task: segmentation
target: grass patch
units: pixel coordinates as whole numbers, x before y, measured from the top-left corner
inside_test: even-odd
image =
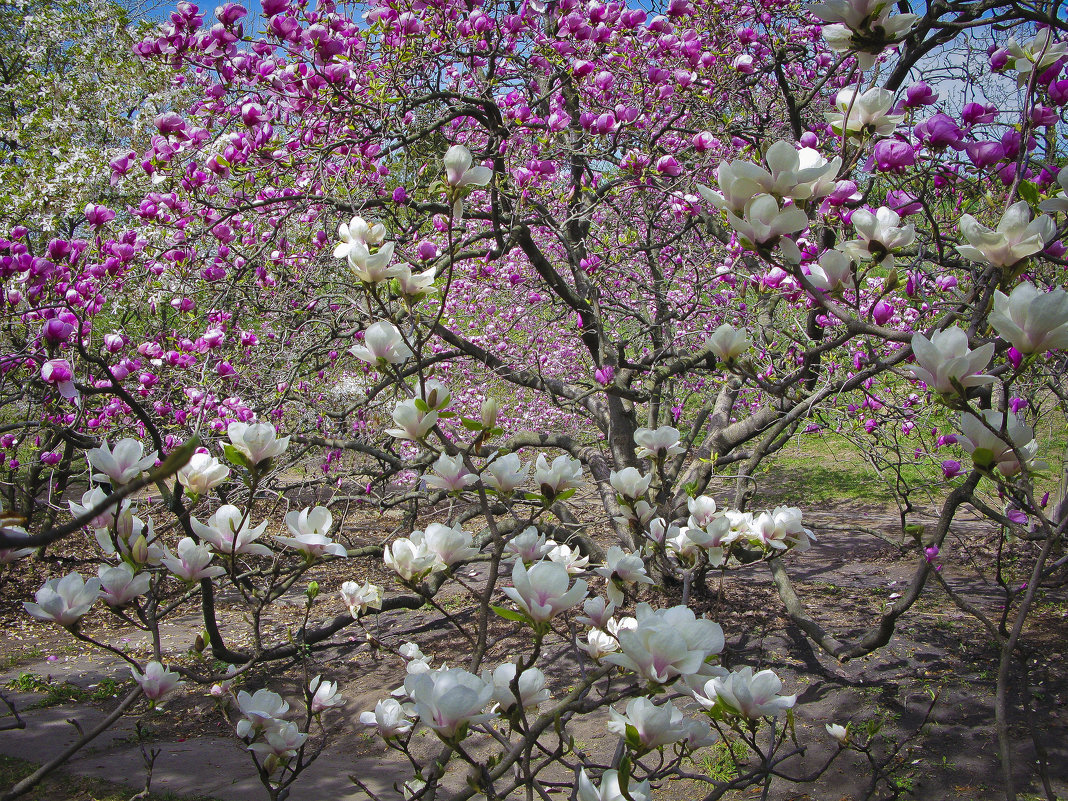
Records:
[[[738,765],[745,765],[748,751],[744,745],[727,740],[720,740],[693,757],[694,766],[714,782],[721,783],[729,782],[738,776]]]
[[[15,653],[0,655],[0,671],[6,672],[15,668],[24,663],[41,657],[45,653],[38,647],[34,646],[25,650]]]
[[[83,777],[57,771],[45,778],[37,787],[20,797],[26,801],[98,801],[127,801],[136,791],[128,786],[93,778]],[[40,765],[21,759],[0,755],[0,787],[8,788],[35,771]],[[154,792],[142,797],[143,801],[219,801],[210,796],[181,796],[167,792]]]
[[[120,681],[110,678],[103,679],[96,685],[87,689],[65,681],[57,682],[48,677],[43,677],[32,673],[24,672],[7,683],[6,688],[14,691],[38,693],[44,696],[34,707],[48,707],[68,703],[109,700],[124,692],[132,685],[132,681]]]

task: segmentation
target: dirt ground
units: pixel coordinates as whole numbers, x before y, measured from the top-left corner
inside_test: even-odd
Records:
[[[796,736],[805,753],[781,765],[784,774],[800,778],[813,772],[837,749],[824,724],[849,724],[858,737],[871,738],[870,759],[854,751],[844,752],[813,785],[776,780],[768,797],[785,801],[900,797],[973,800],[1001,797],[993,708],[997,651],[978,623],[951,604],[941,589],[932,585],[902,622],[890,644],[874,654],[841,665],[817,651],[784,616],[765,564],[730,572],[696,608],[722,624],[727,640],[723,663],[776,669],[787,692],[799,694],[795,711]],[[384,613],[364,629],[346,628],[315,653],[309,673],[339,681],[349,703],[333,720],[321,764],[294,786],[292,800],[360,798],[346,776],[354,771],[386,793],[394,780],[406,778],[399,758],[358,723],[358,717],[403,681],[403,662],[395,655],[369,647],[367,631],[392,648],[413,640],[439,665],[464,666],[468,644],[437,610]],[[34,738],[34,720],[97,714],[112,707],[129,684],[129,672],[117,658],[86,650],[56,628],[30,620],[21,607],[45,578],[84,568],[73,551],[8,575],[0,597],[0,616],[6,635],[0,648],[3,694],[27,711],[28,731],[0,733],[0,752],[31,758],[46,752],[51,736]],[[844,641],[862,635],[905,583],[917,557],[864,530],[874,530],[893,540],[895,517],[885,508],[853,503],[805,514],[820,539],[810,552],[788,555],[788,571],[815,619]],[[1068,791],[1068,670],[1063,659],[1068,636],[1068,604],[1064,588],[1045,588],[1024,636],[1031,698],[1011,698],[1018,789],[1024,798],[1044,797],[1035,769],[1036,744],[1046,752],[1053,789],[1064,798]],[[158,763],[157,786],[186,794],[202,793],[224,798],[266,797],[255,783],[252,766],[213,700],[189,689],[160,710],[146,713],[143,735],[148,744],[178,753],[199,742],[219,760],[214,782],[167,779],[184,771]],[[984,548],[990,533],[964,519],[938,557],[947,583],[989,614],[998,614],[999,594],[976,578],[974,566],[991,555]],[[120,726],[120,736],[95,744],[90,756],[76,758],[71,769],[117,775],[114,764],[129,765],[129,783],[139,786],[137,737],[130,718]],[[327,619],[343,610],[336,592],[345,579],[389,581],[381,564],[334,562],[309,574],[321,584],[321,600],[312,619]],[[84,621],[87,633],[140,656],[147,653],[144,635],[98,607]],[[196,665],[190,649],[202,627],[191,606],[188,614],[165,626],[167,657]],[[574,722],[574,739],[589,753],[610,754],[616,743],[600,715]],[[296,697],[299,679],[289,663],[264,666],[247,676],[247,689],[265,686]],[[524,644],[527,633],[514,623],[495,619],[489,665],[498,664]],[[268,631],[284,639],[299,614],[304,598],[295,590],[268,623]],[[245,641],[244,624],[231,596],[218,598],[225,635],[238,646]],[[474,613],[469,596],[451,581],[439,597],[441,606],[461,620]],[[578,678],[579,666],[563,655],[554,663],[554,695],[560,695]],[[727,777],[733,768],[727,749],[713,747],[695,768]],[[684,782],[659,789],[656,798],[668,801],[703,797],[709,788]],[[347,528],[352,545],[371,543],[385,522],[371,518]],[[429,759],[435,738],[427,736],[416,740]],[[465,580],[476,586],[481,568],[467,567]],[[27,675],[46,678],[35,684]]]

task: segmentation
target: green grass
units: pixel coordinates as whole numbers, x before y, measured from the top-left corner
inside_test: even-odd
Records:
[[[6,688],[14,691],[38,693],[44,696],[35,706],[46,707],[67,703],[108,700],[124,692],[132,685],[132,681],[119,681],[109,678],[105,678],[92,688],[85,689],[66,681],[57,682],[35,674],[24,672],[7,683]]]
[[[825,431],[818,434],[803,434],[764,462],[754,477],[757,483],[755,505],[785,504],[803,506],[843,502],[858,502],[885,505],[894,502],[893,484],[897,476],[888,469],[878,470],[868,459],[860,446],[843,435]],[[902,481],[913,490],[913,501],[937,503],[960,481],[946,482],[942,474],[940,461],[953,458],[961,463],[966,472],[971,466],[968,456],[959,446],[948,446],[935,453],[903,465],[900,472]],[[1048,470],[1036,477],[1034,494],[1037,499],[1047,490],[1055,497],[1068,435],[1063,429],[1047,423],[1039,426],[1036,432],[1040,456],[1048,465]],[[985,479],[979,484],[979,493],[995,498],[996,490],[992,481]],[[721,476],[723,483],[733,491],[733,485],[728,472]],[[953,431],[953,425],[945,424],[938,428],[947,433]],[[908,459],[912,458],[911,452],[903,455]]]
[[[78,776],[56,771],[36,787],[20,797],[26,801],[97,801],[127,801],[137,791],[128,786],[91,778]],[[9,788],[38,768],[38,764],[12,757],[0,756],[0,788]],[[218,801],[209,796],[181,796],[166,792],[153,792],[144,797],[142,801]]]
[[[13,669],[17,667],[22,663],[36,659],[44,655],[44,652],[38,647],[34,646],[15,653],[7,654],[0,656],[0,670],[5,672]]]
[[[734,743],[730,741],[720,740],[708,748],[702,750],[693,757],[695,767],[713,781],[719,783],[729,782],[737,776],[736,762],[744,765],[747,754],[745,746],[740,743]]]

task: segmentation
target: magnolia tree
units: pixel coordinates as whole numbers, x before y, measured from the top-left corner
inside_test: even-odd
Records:
[[[4,5],[0,12],[3,43],[0,47],[0,123],[2,127],[0,177],[3,187],[0,215],[6,232],[17,226],[27,227],[36,248],[53,236],[71,237],[85,219],[86,204],[127,202],[144,188],[130,184],[128,195],[112,181],[108,161],[131,158],[131,151],[149,146],[155,115],[181,101],[181,82],[162,65],[141,60],[131,50],[138,38],[129,21],[139,13],[132,3],[122,4],[98,0],[86,4],[59,0],[34,0]]]
[[[976,1],[932,5],[923,15],[865,2],[721,4],[674,0],[659,15],[613,3],[381,3],[364,9],[269,0],[257,20],[232,3],[208,17],[186,2],[135,50],[197,91],[190,109],[158,114],[150,146],[110,163],[113,183],[142,195],[124,208],[89,207],[77,235],[38,247],[17,227],[4,242],[3,461],[11,520],[2,537],[6,562],[85,529],[99,546],[99,576],[53,578],[25,608],[91,642],[80,622],[98,600],[153,635],[154,661],[130,663],[139,691],[154,703],[184,680],[214,685],[272,798],[281,798],[321,748],[338,687],[320,676],[307,684],[299,720],[272,690],[233,693],[242,673],[264,660],[311,657],[338,632],[385,611],[419,608],[454,580],[479,604],[473,623],[448,616],[471,647],[467,665],[447,668],[415,645],[370,635],[408,664],[403,688],[363,716],[410,764],[409,797],[533,794],[572,784],[582,799],[649,798],[654,786],[678,776],[707,783],[708,799],[745,786],[819,777],[796,768],[790,697],[772,671],[721,667],[722,629],[691,610],[726,571],[768,569],[791,618],[828,656],[844,661],[879,649],[931,580],[985,625],[1000,653],[996,716],[1006,798],[1014,797],[1009,695],[1026,619],[1041,583],[1063,574],[1064,504],[1036,496],[1036,478],[1061,455],[1040,453],[1034,425],[1064,418],[1068,303],[1062,276],[1068,171],[1059,168],[1068,50],[1056,10]],[[799,433],[823,428],[857,439],[892,482],[915,575],[902,595],[856,640],[839,639],[808,614],[784,565],[813,544],[798,507],[750,510],[760,465]],[[940,580],[938,552],[965,503],[988,516],[1026,574],[1022,582],[995,565],[1005,611],[995,619]],[[349,613],[325,620],[312,582],[295,636],[274,641],[265,622],[273,605],[324,560],[354,563],[341,594]],[[164,666],[159,623],[192,602],[200,605],[211,655],[235,667],[214,676],[206,664]],[[920,79],[934,55],[997,24],[1011,37],[991,42],[986,70],[934,87]],[[726,783],[691,770],[693,752],[729,735],[751,749],[750,765]],[[372,546],[346,548],[341,509],[401,511],[402,524]],[[620,746],[610,758],[580,750],[568,725],[607,707]],[[229,645],[214,598],[223,583],[242,600],[253,646]],[[924,525],[909,466],[938,465],[935,520]],[[492,649],[498,617],[529,630],[528,647],[502,664]],[[312,464],[323,505],[287,511],[295,473]],[[581,665],[581,681],[562,693],[552,675],[563,654]],[[390,587],[371,585],[357,559],[381,559],[395,577]],[[960,100],[996,82],[1013,106]],[[868,739],[837,725],[828,735],[870,755]],[[430,757],[411,735],[425,727],[442,747]],[[151,485],[161,500],[150,506],[134,495]],[[574,501],[589,486],[596,511]]]

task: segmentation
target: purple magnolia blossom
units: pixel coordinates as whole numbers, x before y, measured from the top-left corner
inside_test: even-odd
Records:
[[[983,124],[993,122],[998,112],[994,105],[985,105],[973,102],[965,105],[961,114],[961,118],[964,124],[969,127],[978,124]]]
[[[903,216],[919,212],[922,208],[922,204],[916,196],[906,191],[900,190],[891,190],[887,193],[885,205]]]
[[[894,311],[893,307],[884,300],[879,300],[875,305],[872,311],[873,320],[879,325],[885,325],[893,317]]]
[[[84,208],[84,213],[89,224],[97,227],[101,226],[114,219],[116,215],[115,212],[105,206],[91,203]]]
[[[1005,155],[1004,149],[1000,142],[994,141],[980,141],[965,143],[965,150],[969,158],[977,169],[984,169],[1000,161]]]
[[[659,173],[673,177],[679,176],[682,172],[682,168],[673,156],[667,155],[659,158],[656,164],[656,169]]]
[[[915,150],[908,142],[896,139],[885,139],[879,141],[874,147],[874,161],[880,171],[902,172],[908,167],[915,165],[916,161]]]
[[[906,96],[904,106],[906,108],[916,108],[933,104],[937,101],[938,96],[928,84],[922,80],[909,86],[906,91]]]
[[[934,115],[924,122],[916,126],[915,133],[918,139],[932,149],[940,150],[949,147],[960,151],[962,145],[963,133],[952,118],[942,112]]]
[[[74,330],[74,326],[58,318],[54,318],[46,321],[42,329],[42,337],[48,342],[52,344],[57,344],[68,341]]]
[[[953,460],[946,460],[942,462],[941,467],[945,478],[949,479],[959,475],[962,471],[962,467],[959,461]]]
[[[1059,116],[1055,109],[1038,104],[1033,107],[1031,115],[1031,120],[1034,126],[1039,127],[1055,126],[1059,120]]]
[[[1068,104],[1068,78],[1051,82],[1048,88],[1048,95],[1051,102],[1056,105],[1061,106]]]

